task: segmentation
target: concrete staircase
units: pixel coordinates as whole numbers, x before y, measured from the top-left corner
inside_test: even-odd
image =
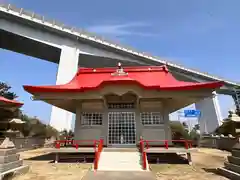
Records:
[[[113,150],[115,149],[104,150],[101,154],[99,161],[98,167],[98,171],[144,171],[142,168],[142,164],[141,155],[138,151],[134,150],[129,151],[126,149],[120,149],[119,147],[119,152],[117,149]]]
[[[231,156],[228,156],[228,162],[226,162],[224,163],[225,167],[221,168],[219,168],[219,172],[223,175],[231,179],[232,180],[239,180],[240,178],[240,143],[238,143],[233,147],[232,154]]]

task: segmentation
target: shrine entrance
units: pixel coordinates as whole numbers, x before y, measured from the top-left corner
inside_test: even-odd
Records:
[[[136,145],[136,131],[135,116],[135,112],[124,112],[120,111],[122,112],[109,112],[108,115],[108,144],[111,146],[117,146],[132,145]]]
[[[136,146],[136,118],[135,120],[136,102],[137,97],[135,94],[131,93],[127,93],[120,96],[112,94],[105,96],[107,102],[108,116],[108,146],[115,147],[124,147]]]

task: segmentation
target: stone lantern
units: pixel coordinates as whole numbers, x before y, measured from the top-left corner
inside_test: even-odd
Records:
[[[240,179],[240,116],[236,113],[233,111],[229,111],[228,121],[229,120],[233,122],[233,128],[234,128],[238,139],[237,143],[233,146],[232,151],[232,155],[227,157],[228,160],[229,161],[224,163],[225,167],[221,168],[219,168],[219,172],[223,175],[231,179]]]
[[[0,179],[2,179],[7,175],[14,173],[23,173],[27,171],[29,166],[23,165],[23,161],[20,159],[20,155],[17,153],[18,151],[15,147],[14,143],[11,141],[11,137],[13,137],[17,135],[17,134],[21,132],[19,131],[23,126],[24,122],[19,119],[14,118],[17,117],[18,110],[23,104],[13,100],[9,100],[5,98],[0,96],[0,128],[1,136],[4,136],[5,138],[2,143],[1,141],[0,148]]]
[[[240,116],[233,112],[234,111],[229,111],[229,120],[235,123],[233,123],[234,125],[235,131],[239,138],[240,134]]]

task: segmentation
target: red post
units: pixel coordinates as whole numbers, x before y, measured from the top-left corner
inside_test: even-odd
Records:
[[[189,148],[192,148],[192,141],[189,141]]]
[[[95,155],[94,166],[94,170],[97,170],[98,168],[98,164],[99,160],[103,147],[103,143],[104,143],[103,139],[100,139],[99,142],[98,147],[97,149],[96,146],[95,145],[96,150],[95,151]]]
[[[79,146],[77,142],[75,145],[75,146],[77,150]]]
[[[101,147],[101,149],[100,153],[102,151],[104,144],[104,140],[102,139],[100,139]]]
[[[143,157],[143,170],[146,170],[147,168],[147,161],[146,163],[147,159],[146,152],[144,150],[142,155]]]
[[[165,148],[168,149],[168,140],[165,140]]]
[[[94,170],[97,170],[98,168],[98,151],[95,151],[95,155],[94,166]]]
[[[60,149],[60,142],[56,141],[55,144],[55,148]]]
[[[185,148],[188,149],[188,142],[189,141],[185,140]]]
[[[142,163],[143,168],[142,166],[143,170],[146,170],[146,165],[147,167],[146,163],[147,165],[146,161],[147,157],[146,159],[146,153],[144,147],[144,141],[142,140],[140,140],[140,151],[142,155],[142,159],[143,165]]]
[[[149,144],[146,140],[146,149],[149,149]]]
[[[143,141],[141,139],[139,144],[140,148],[139,146],[140,150],[141,154],[143,150],[142,148],[142,145]]]

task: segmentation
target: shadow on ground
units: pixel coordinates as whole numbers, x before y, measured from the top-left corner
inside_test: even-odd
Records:
[[[222,175],[218,170],[217,168],[202,168],[205,172],[214,174],[220,176],[225,177],[223,176]]]
[[[72,153],[64,153],[59,155],[59,159],[58,162],[61,163],[69,163],[76,162],[81,163],[79,162],[88,163],[93,163],[94,159],[94,155],[93,154],[89,154],[85,153],[84,154]],[[54,163],[55,161],[55,153],[47,153],[49,154],[40,155],[26,159],[24,160],[37,161],[49,161],[50,163]]]
[[[153,154],[150,153],[147,155],[149,164],[188,164],[188,160],[185,158],[181,156],[176,154],[177,153],[170,153],[162,154],[164,153],[158,154],[153,153]]]
[[[30,158],[26,158],[25,160],[38,161],[50,161],[55,159],[55,154],[51,153],[47,153],[49,154],[38,155]]]

